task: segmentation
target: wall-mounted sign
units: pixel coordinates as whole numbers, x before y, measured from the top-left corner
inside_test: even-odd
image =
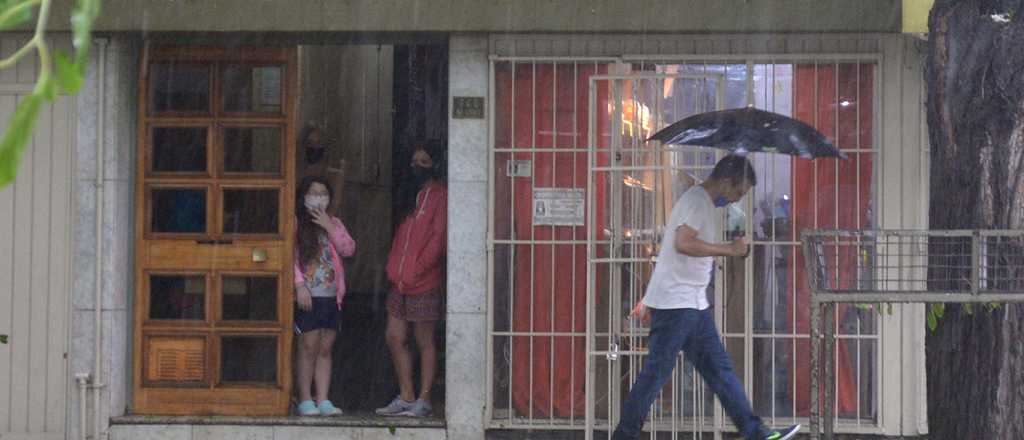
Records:
[[[532,177],[532,160],[511,160],[507,162],[507,176],[512,177]]]
[[[484,101],[484,97],[453,97],[453,112],[452,117],[455,119],[483,119],[485,116]]]
[[[533,192],[533,225],[578,226],[583,226],[585,218],[585,195],[583,189],[565,188],[536,188]]]

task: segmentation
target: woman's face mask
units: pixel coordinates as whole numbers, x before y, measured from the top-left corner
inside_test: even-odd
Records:
[[[326,210],[329,203],[329,196],[325,195],[306,195],[304,198],[304,204],[307,209],[312,210]]]
[[[308,165],[314,165],[320,162],[324,159],[325,155],[326,149],[323,145],[319,144],[308,144],[306,147],[305,159]]]

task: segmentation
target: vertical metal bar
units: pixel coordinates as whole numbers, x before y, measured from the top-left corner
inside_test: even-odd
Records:
[[[777,244],[777,234],[775,227],[774,214],[770,212],[765,214],[771,219],[770,230],[766,232],[767,238],[771,245],[765,249],[768,272],[767,282],[769,287],[765,292],[770,296],[769,307],[769,319],[771,323],[769,388],[769,397],[770,411],[769,416],[771,424],[776,424],[776,401],[775,397],[776,383],[776,371],[778,367],[776,363],[777,356],[776,349],[778,340],[777,335],[778,324],[775,313],[778,303],[776,264],[775,254],[779,248]],[[771,59],[765,67],[764,89],[765,103],[771,112],[776,112],[776,95],[774,89],[776,77],[776,63]],[[769,179],[773,183],[777,174],[776,169],[776,162],[774,157],[770,160]],[[774,200],[769,200],[769,210],[773,209]],[[770,65],[771,73],[767,71]],[[762,186],[767,187],[767,183]]]
[[[576,342],[577,336],[576,318],[577,275],[576,271],[577,255],[577,226],[570,227],[572,244],[571,249],[571,292],[570,301],[571,305],[570,322],[570,331],[572,335],[570,339],[570,390],[575,393],[576,370],[575,365]],[[572,86],[573,90],[572,133],[572,188],[577,188],[577,169],[578,129],[577,125],[578,109],[578,94],[579,76],[578,63],[574,61],[573,65]],[[575,404],[569,404],[569,424],[575,426]],[[570,402],[575,402],[574,397]]]
[[[835,110],[833,112],[833,137],[836,147],[840,149],[844,146],[840,145],[841,138],[840,127],[840,65],[837,60],[833,65],[833,95],[832,106]],[[833,224],[829,226],[833,229],[839,229],[843,223],[840,218],[839,205],[840,169],[839,164],[833,161]],[[835,277],[834,286],[838,287],[842,286],[841,273],[841,261],[840,254],[844,247],[839,236],[836,236],[834,244],[835,248],[834,257],[835,264],[833,272]],[[829,332],[836,332],[832,323],[838,323],[838,306],[831,304]],[[838,389],[834,397],[836,404],[838,401]],[[836,369],[841,368],[836,360]],[[834,343],[831,339],[825,344]]]
[[[818,161],[812,161],[813,175],[812,198],[813,208],[811,211],[813,216],[813,224],[815,229],[820,229],[818,214],[819,210],[818,201]],[[818,61],[814,61],[814,101],[812,106],[813,116],[813,125],[815,129],[820,129],[819,120],[819,110],[818,106],[819,102],[819,69]]]
[[[610,151],[612,163],[610,167],[608,193],[611,198],[608,209],[610,220],[608,227],[610,233],[607,258],[612,259],[617,258],[622,245],[621,235],[622,227],[622,190],[623,172],[617,169],[622,166],[621,158],[625,156],[623,145],[624,84],[626,80],[616,79],[611,81],[613,102],[611,147]],[[615,318],[621,299],[621,273],[617,269],[620,263],[610,262],[607,265],[609,285],[607,290],[608,312],[606,317],[608,344],[612,342]],[[612,402],[621,402],[621,389],[617,380],[621,375],[621,364],[608,361],[608,385]],[[612,405],[609,412],[612,416],[611,420],[619,420],[619,405]]]
[[[835,418],[834,411],[834,398],[836,395],[836,384],[833,358],[835,351],[834,319],[835,307],[835,303],[826,303],[825,341],[825,351],[824,355],[825,363],[824,367],[825,373],[825,389],[826,393],[824,413],[824,434],[826,440],[833,440],[833,431]]]
[[[516,111],[517,93],[516,86],[518,65],[517,61],[511,61],[511,89],[510,120],[510,140],[511,160],[517,160],[516,147]],[[509,330],[515,335],[515,299],[516,295],[515,284],[517,245],[513,244],[510,248],[509,269],[508,273],[509,281]],[[515,355],[514,344],[515,336],[509,338],[508,343],[509,360],[507,365],[509,381],[508,398],[508,415],[509,423],[513,422],[515,412],[513,403],[514,377],[512,370]],[[516,192],[515,177],[510,176],[510,190],[509,209],[511,220],[509,224],[509,235],[513,240],[518,239],[514,228],[517,222],[515,208]]]
[[[594,381],[596,373],[593,369],[594,331],[595,312],[594,307],[594,290],[595,286],[593,260],[595,256],[594,249],[595,245],[594,238],[596,226],[595,215],[594,169],[596,165],[596,153],[597,135],[596,120],[597,90],[596,81],[592,76],[589,80],[588,131],[588,147],[587,193],[586,246],[587,257],[586,270],[586,320],[585,393],[586,399],[584,440],[594,440],[595,414]]]
[[[530,397],[528,401],[528,424],[532,426],[534,422],[534,404],[533,400],[534,390],[534,371],[533,366],[535,361],[534,352],[534,333],[536,329],[534,321],[535,312],[534,307],[536,292],[536,279],[535,275],[536,255],[535,226],[531,219],[530,223],[529,240],[530,257],[529,278],[529,300],[530,304],[529,311],[529,365],[528,386]],[[530,148],[531,164],[536,170],[536,147],[537,87],[537,62],[531,62],[531,117]],[[530,178],[531,199],[536,192],[536,173],[531,171]]]
[[[487,236],[487,271],[486,275],[487,285],[486,305],[487,309],[486,361],[487,373],[487,386],[485,392],[485,420],[489,425],[494,419],[494,386],[496,369],[493,352],[495,327],[494,322],[494,297],[495,293],[494,282],[494,247],[495,199],[495,182],[498,177],[495,166],[495,132],[494,128],[496,115],[495,94],[495,61],[490,59],[488,74],[488,96],[487,100],[488,110],[488,173],[495,173],[493,177],[488,179],[487,188],[488,194],[487,199],[488,219],[486,232]]]
[[[970,237],[971,241],[971,261],[970,274],[971,280],[970,293],[973,295],[978,295],[980,291],[980,279],[981,251],[980,234],[978,230],[973,230]]]
[[[810,438],[814,440],[819,440],[820,412],[820,401],[819,397],[820,389],[820,325],[821,305],[817,301],[818,285],[813,277],[814,272],[813,268],[810,237],[805,233],[801,236],[805,265],[806,277],[808,281],[810,297],[810,329],[811,373],[810,410],[809,418]],[[794,355],[796,351],[796,341],[794,337]],[[795,385],[794,390],[793,401],[796,402]],[[795,355],[792,367],[795,368]]]
[[[859,150],[864,147],[861,143],[860,101],[861,91],[860,86],[861,62],[856,62],[855,95],[853,99],[853,106],[855,117],[855,147]],[[862,153],[855,153],[856,185],[855,184],[856,215],[855,222],[858,232],[863,228],[862,222],[861,188],[862,183],[860,162]],[[861,426],[861,401],[862,397],[861,382],[861,341],[858,337],[857,341],[856,378],[856,420],[857,426]],[[862,252],[858,245],[855,257],[858,277],[866,271],[860,269]],[[856,334],[862,337],[861,319],[858,313]],[[858,279],[858,284],[863,284],[863,280]],[[864,238],[858,235],[858,239]]]
[[[721,437],[721,432],[724,426],[724,419],[725,417],[720,404],[716,401],[713,405],[713,421],[714,435],[716,440]],[[724,108],[726,87],[728,78],[727,73],[727,64],[726,69],[721,77],[719,87],[716,88],[716,110],[720,110]],[[720,289],[716,289],[716,303],[722,304],[724,295]],[[703,396],[704,388],[702,384],[701,388],[702,398]],[[720,313],[724,314],[724,309]],[[724,320],[719,321],[724,323]],[[724,279],[725,277],[719,277]]]
[[[555,268],[551,267],[550,273],[549,330],[551,334],[549,338],[549,409],[548,414],[550,423],[554,423],[554,385],[555,381],[554,374],[555,367],[554,362],[556,337],[554,336],[556,311],[555,304]],[[551,88],[552,96],[551,120],[552,124],[551,141],[552,154],[551,179],[550,186],[558,187],[555,176],[558,162],[558,137],[557,116],[558,112],[557,89],[557,74],[558,64],[552,62],[552,84]],[[556,260],[555,246],[564,246],[551,243],[550,248],[550,261],[553,267]],[[555,225],[550,225],[550,240],[557,240]]]
[[[742,352],[744,353],[744,388],[753,405],[753,324],[753,273],[754,269],[753,260],[754,241],[753,227],[755,191],[751,191],[742,198],[746,201],[743,204],[747,211],[744,226],[744,234],[752,242],[748,249],[750,258],[744,258],[742,262],[744,273],[744,306],[743,310],[744,332]],[[746,72],[747,92],[747,103],[749,107],[755,105],[754,86],[754,77],[756,65],[748,59]]]
[[[798,256],[798,246],[803,246],[803,252],[805,263],[805,277],[809,277],[811,273],[809,269],[809,247],[806,240],[806,236],[797,234],[795,221],[791,221],[789,225],[791,239],[799,240],[803,243],[788,248],[790,260],[794,263],[790,265],[791,282],[788,294],[787,305],[790,312],[788,317],[789,321],[789,333],[792,338],[792,354],[789,368],[794,372],[798,371],[796,358],[798,338],[797,319],[797,306],[798,290],[796,261]],[[791,201],[790,215],[792,218],[799,209],[795,195],[795,175],[792,171],[794,167],[795,159],[790,159],[790,188],[794,195]],[[797,393],[796,380],[790,380],[790,387],[790,414],[796,415],[796,400]],[[789,92],[789,100],[795,117],[796,89],[795,80],[791,78],[791,84]],[[791,64],[791,77],[794,78],[799,65]],[[813,305],[813,287],[810,291]],[[814,343],[813,335],[810,342]],[[812,405],[812,409],[817,407]]]

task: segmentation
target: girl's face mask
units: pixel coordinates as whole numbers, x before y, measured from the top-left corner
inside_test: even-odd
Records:
[[[307,209],[312,210],[326,210],[329,203],[329,196],[325,195],[306,195],[304,198],[304,204]]]

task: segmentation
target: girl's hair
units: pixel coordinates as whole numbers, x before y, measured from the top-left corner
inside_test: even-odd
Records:
[[[300,266],[304,268],[309,263],[316,259],[320,250],[319,236],[323,233],[322,228],[313,222],[313,218],[304,204],[304,197],[314,183],[320,183],[327,189],[329,197],[333,199],[333,190],[324,178],[317,176],[308,176],[303,178],[298,187],[295,202],[295,214],[297,221],[297,231],[296,244]]]
[[[446,172],[447,168],[446,155],[446,146],[443,142],[436,140],[421,140],[413,144],[414,146],[410,152],[410,156],[419,150],[425,151],[431,159],[433,165],[429,172],[431,177],[442,181],[446,181]],[[396,208],[396,224],[400,223],[415,210],[416,203],[420,188],[413,183],[411,179],[407,179],[398,185],[398,202]]]

